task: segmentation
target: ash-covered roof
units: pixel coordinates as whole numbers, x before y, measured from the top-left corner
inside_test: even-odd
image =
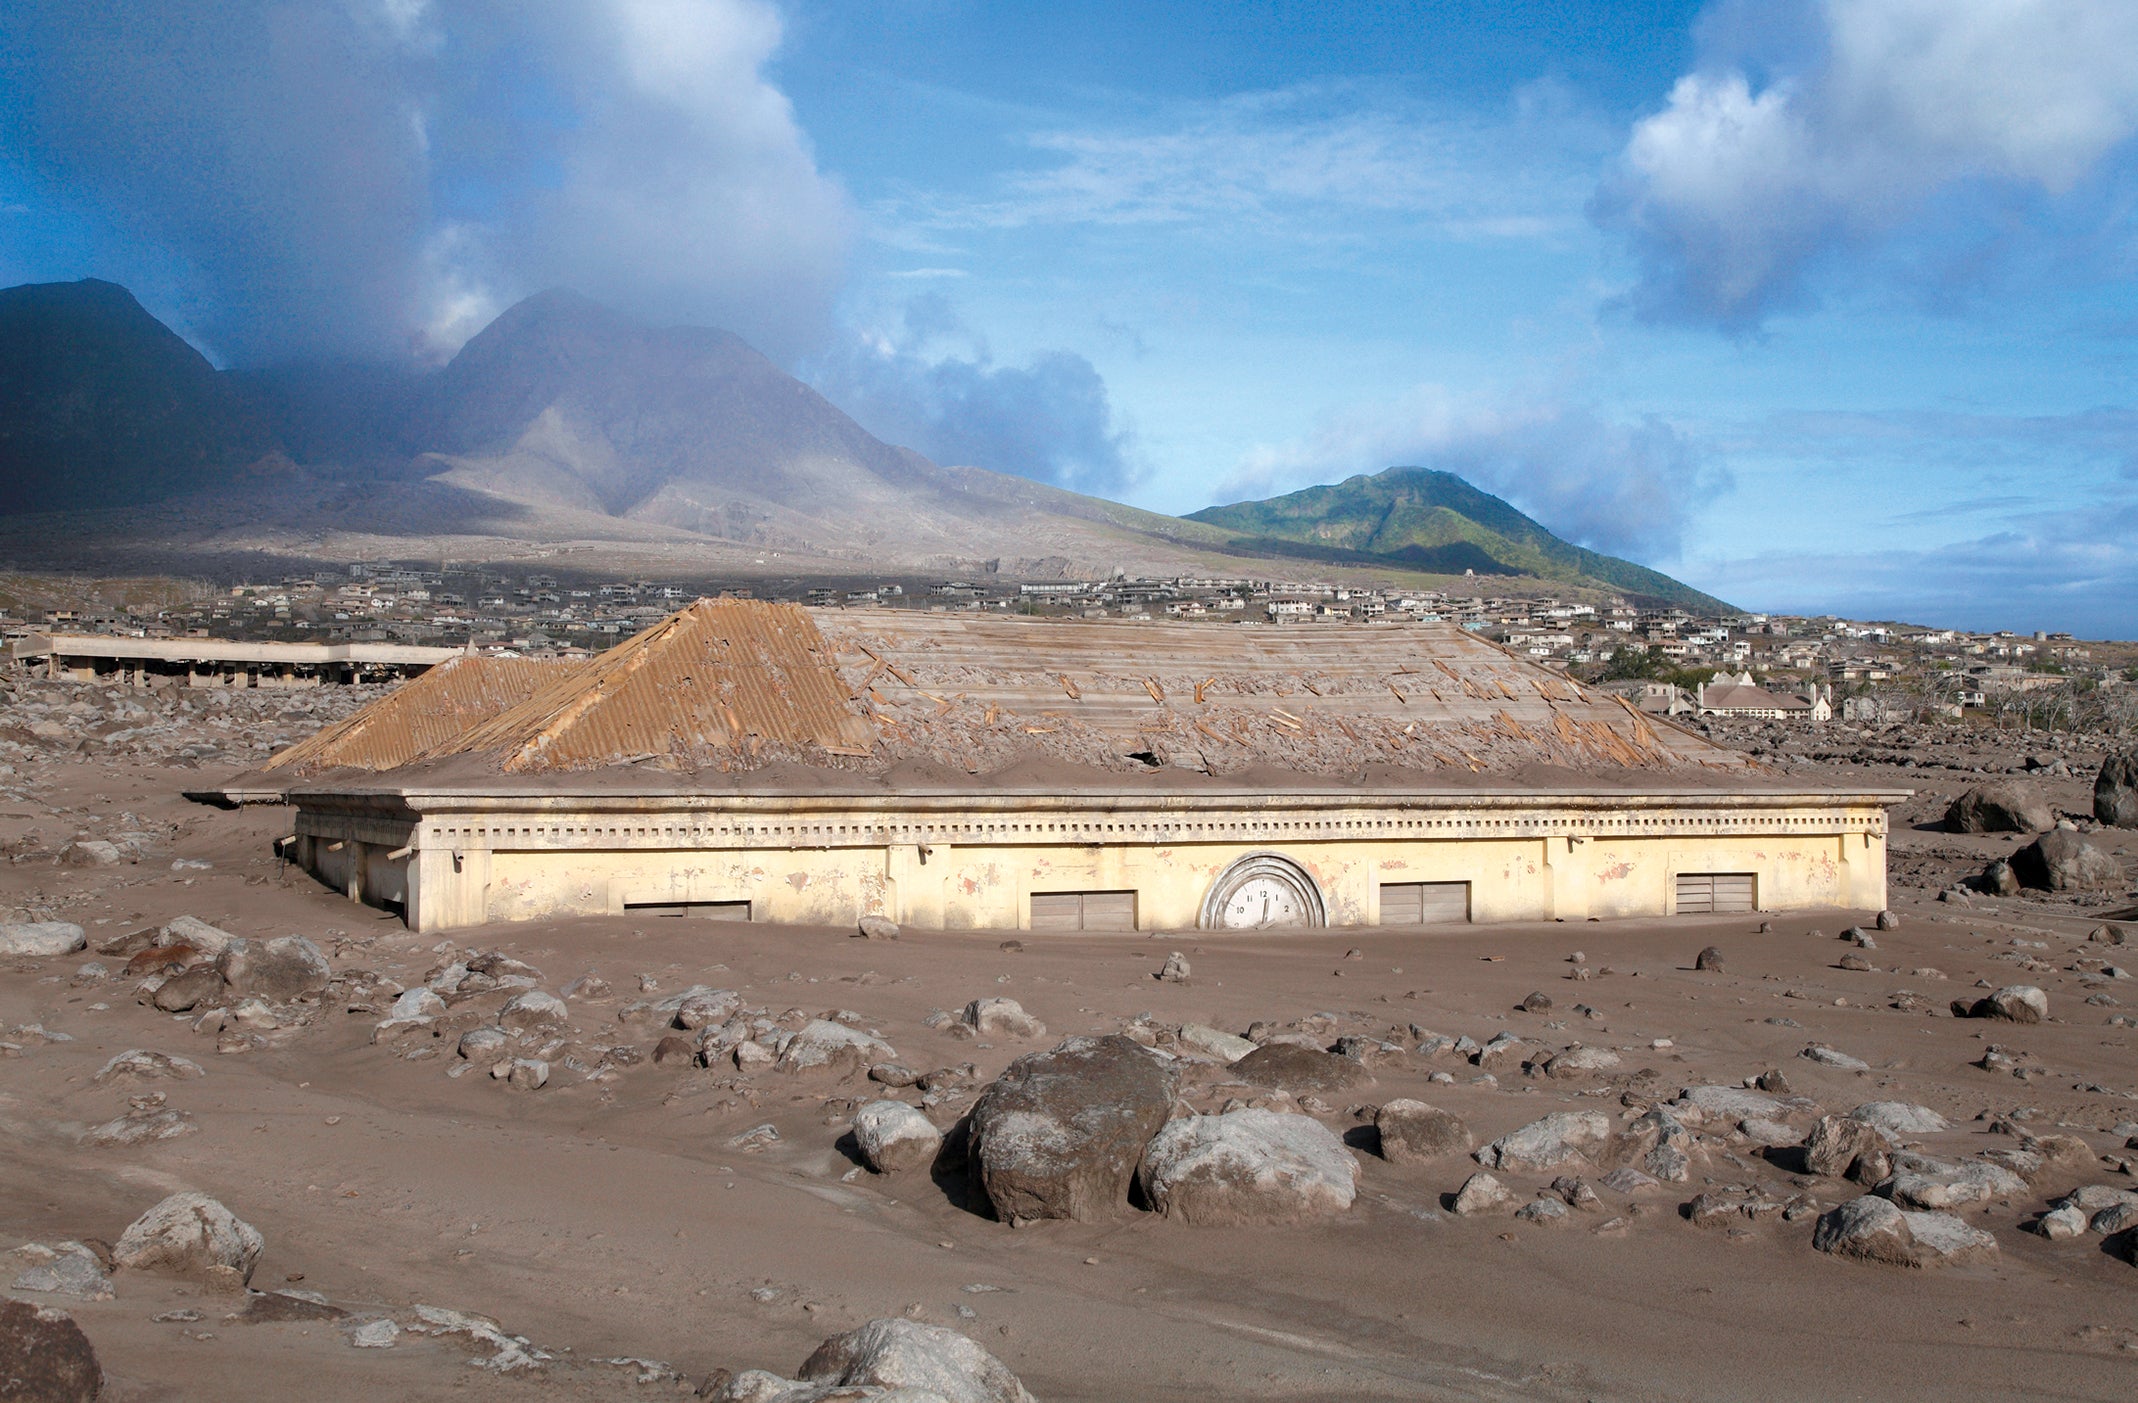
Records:
[[[504,772],[569,772],[652,761],[668,770],[746,770],[778,760],[879,773],[911,761],[972,773],[993,773],[1039,761],[1124,773],[1172,766],[1221,776],[1271,768],[1309,776],[1355,776],[1370,767],[1480,775],[1551,769],[1640,773],[1744,769],[1745,758],[1528,662],[1453,625],[1402,623],[1285,627],[1126,621],[1064,621],[884,610],[821,612],[761,601],[701,600],[418,758],[426,763],[479,757]]]
[[[445,661],[311,737],[276,754],[259,768],[294,775],[336,768],[383,770],[403,765],[432,748],[452,742],[476,726],[527,698],[543,685],[579,664],[565,661],[461,655]]]

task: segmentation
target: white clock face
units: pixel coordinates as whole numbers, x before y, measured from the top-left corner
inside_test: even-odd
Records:
[[[1260,929],[1308,924],[1307,913],[1300,893],[1289,884],[1273,877],[1255,876],[1247,880],[1232,892],[1222,908],[1221,919],[1222,927],[1228,929]]]

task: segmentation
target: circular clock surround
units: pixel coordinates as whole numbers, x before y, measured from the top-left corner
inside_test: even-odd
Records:
[[[1300,865],[1275,853],[1256,853],[1241,858],[1223,871],[1212,885],[1203,903],[1198,925],[1205,929],[1256,930],[1326,926],[1325,906],[1317,883]]]

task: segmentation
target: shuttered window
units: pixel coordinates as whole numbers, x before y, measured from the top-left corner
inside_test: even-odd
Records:
[[[1434,882],[1430,883],[1393,883],[1380,885],[1380,917],[1382,925],[1453,924],[1467,923],[1470,919],[1470,884],[1466,882]]]
[[[1750,873],[1679,873],[1676,879],[1676,912],[1682,915],[1749,913],[1756,910],[1755,875]]]
[[[669,917],[748,922],[752,919],[751,903],[747,901],[717,902],[625,903],[625,913],[648,917]]]
[[[1052,930],[1133,930],[1137,928],[1137,892],[1121,891],[1032,893],[1030,928],[1035,931]]]

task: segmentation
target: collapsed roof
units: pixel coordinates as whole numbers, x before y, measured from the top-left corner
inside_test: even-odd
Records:
[[[1645,716],[1623,700],[1539,668],[1459,627],[1413,623],[1280,627],[1125,621],[1064,621],[884,610],[814,613],[794,604],[703,599],[591,661],[553,672],[524,699],[411,753],[415,765],[534,775],[649,763],[668,771],[747,771],[780,761],[877,774],[912,761],[979,775],[1044,761],[1123,773],[1170,767],[1222,776],[1269,769],[1309,776],[1355,776],[1370,767],[1476,775],[1512,774],[1538,767],[1633,774],[1746,769],[1743,756]]]
[[[474,727],[529,697],[547,682],[581,664],[572,661],[493,657],[469,654],[447,660],[305,740],[280,751],[259,768],[265,772],[281,771],[291,776],[338,768],[384,770],[402,766],[430,749],[451,743]]]

